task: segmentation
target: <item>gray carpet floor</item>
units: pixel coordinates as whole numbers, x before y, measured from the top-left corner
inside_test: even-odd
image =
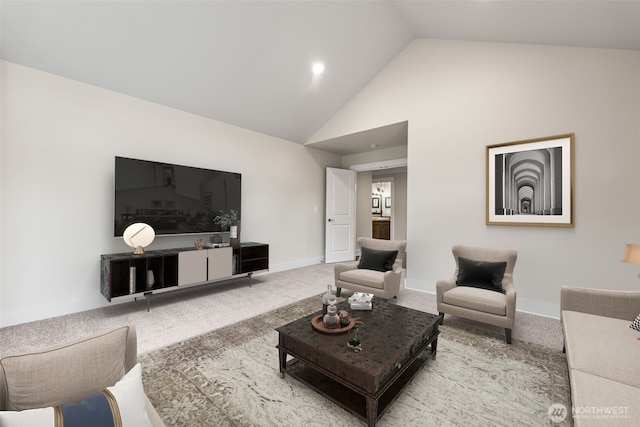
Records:
[[[326,291],[328,285],[334,285],[332,264],[318,264],[311,266],[275,273],[269,273],[167,293],[153,295],[150,300],[150,310],[147,312],[147,301],[143,299],[34,322],[0,328],[0,358],[70,341],[93,333],[111,329],[128,324],[136,325],[138,336],[138,353],[145,353],[269,311]],[[560,323],[558,319],[517,312],[512,339],[540,344],[558,350],[562,350],[562,336]],[[402,289],[398,298],[391,301],[400,305],[436,314],[436,299],[434,294],[408,289]],[[445,324],[453,322],[471,323],[485,329],[504,333],[502,329],[446,315]],[[345,290],[344,297],[350,293]]]

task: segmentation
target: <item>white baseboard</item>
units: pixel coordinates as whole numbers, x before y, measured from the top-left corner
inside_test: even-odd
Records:
[[[60,303],[34,306],[21,310],[3,314],[0,320],[0,327],[5,327],[25,323],[46,319],[97,308],[110,304],[101,295],[96,306],[94,299],[72,298]]]
[[[269,268],[269,272],[273,273],[274,272],[286,271],[288,270],[310,266],[324,262],[324,257],[312,257],[314,258],[301,259],[282,263],[270,264]]]

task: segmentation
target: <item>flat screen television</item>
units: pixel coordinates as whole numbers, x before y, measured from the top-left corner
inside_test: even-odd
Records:
[[[121,237],[126,227],[135,222],[147,223],[154,228],[156,235],[169,235],[224,232],[229,231],[229,224],[220,225],[215,218],[222,214],[235,214],[239,222],[241,213],[241,174],[237,173],[120,157],[115,156],[115,186],[114,237]]]

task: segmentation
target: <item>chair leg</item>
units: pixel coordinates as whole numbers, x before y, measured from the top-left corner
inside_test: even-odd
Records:
[[[505,328],[506,342],[507,344],[511,344],[512,342],[512,330],[507,328]]]
[[[444,318],[444,314],[443,312],[439,312],[439,324],[442,325],[443,325]]]
[[[343,288],[337,287],[336,290],[336,297],[340,297],[340,296],[342,289]]]

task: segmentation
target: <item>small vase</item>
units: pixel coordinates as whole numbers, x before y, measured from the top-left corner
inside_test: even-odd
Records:
[[[331,329],[335,329],[340,327],[340,318],[337,313],[337,309],[334,304],[330,304],[327,308],[327,314],[323,318],[323,323],[326,328]]]
[[[155,283],[154,273],[153,270],[148,270],[147,275],[147,290],[152,289]]]
[[[356,347],[360,345],[359,328],[356,326],[353,331],[352,335],[348,341],[348,345],[352,347]]]
[[[327,285],[327,292],[323,295],[322,299],[323,307],[323,316],[327,314],[327,309],[330,304],[334,304],[334,306],[336,302],[336,298],[331,289],[331,284]]]

